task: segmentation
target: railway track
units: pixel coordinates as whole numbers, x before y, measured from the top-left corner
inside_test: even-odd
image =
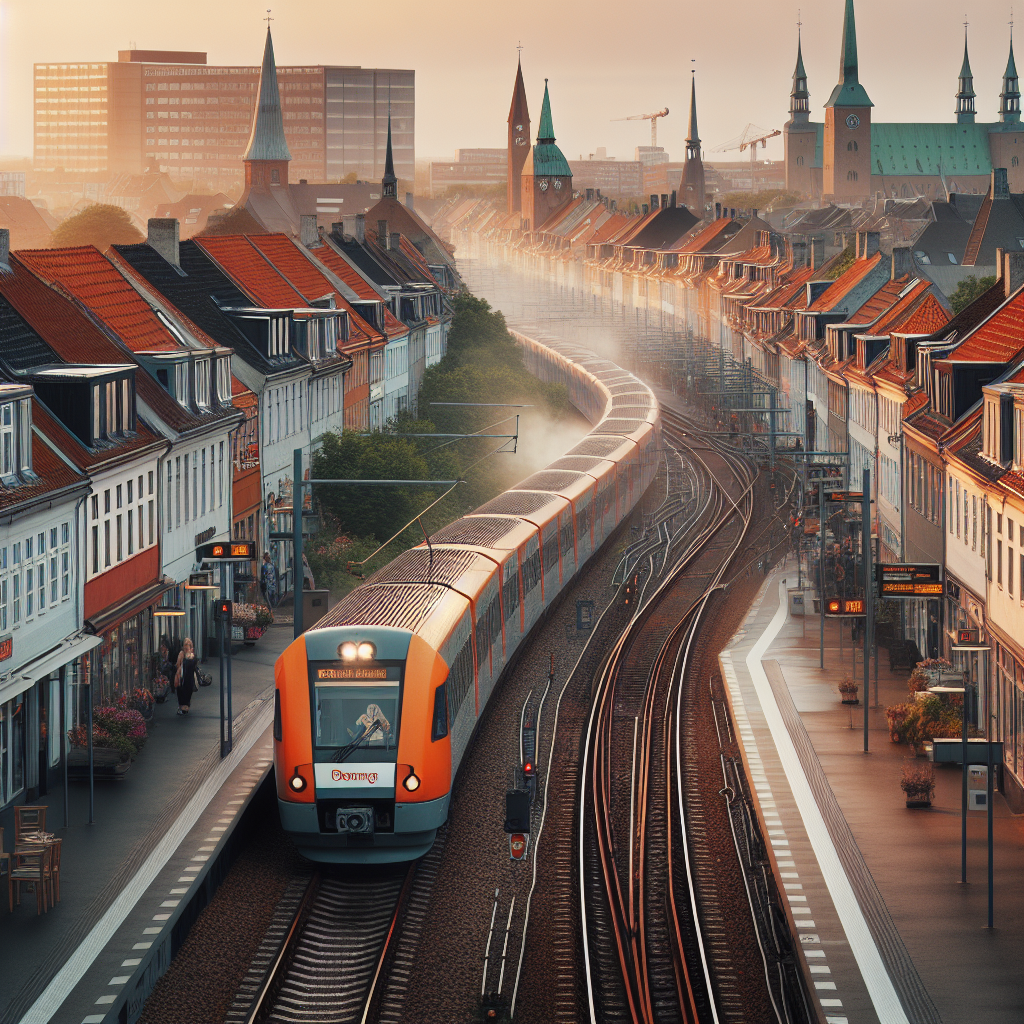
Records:
[[[711,832],[702,804],[704,796],[698,781],[702,767],[702,746],[692,734],[700,716],[690,692],[689,662],[707,604],[720,585],[751,524],[756,471],[747,460],[697,432],[693,425],[670,412],[665,421],[665,436],[684,448],[688,437],[700,440],[687,454],[695,470],[699,507],[689,526],[667,545],[679,549],[670,569],[617,642],[598,673],[588,729],[580,795],[578,849],[581,890],[581,921],[589,1019],[593,1021],[680,1022],[743,1020],[744,996],[730,952],[728,931],[715,887],[721,837]]]

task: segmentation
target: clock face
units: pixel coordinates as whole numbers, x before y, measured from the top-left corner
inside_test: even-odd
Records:
[[[515,145],[519,147],[523,147],[527,145],[526,139],[522,137],[518,137],[513,141],[515,141]]]
[[[854,114],[850,114],[846,119],[847,126],[851,129],[855,129],[859,127],[860,123],[860,119],[858,115]]]
[[[546,179],[542,179],[539,183],[539,187],[542,192],[546,192],[548,188],[549,184]]]
[[[523,124],[519,124],[515,126],[515,130],[518,132],[522,132],[523,130]]]
[[[563,186],[563,182],[559,179],[555,179],[553,183],[555,189],[560,190]]]

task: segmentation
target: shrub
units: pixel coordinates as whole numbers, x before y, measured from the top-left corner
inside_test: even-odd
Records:
[[[908,800],[931,800],[935,790],[935,774],[933,765],[916,764],[911,762],[904,765],[902,775],[901,786]]]
[[[146,724],[140,712],[134,709],[114,706],[105,706],[94,709],[94,743],[97,727],[115,738],[123,738],[131,745],[133,754],[140,750],[147,738]]]

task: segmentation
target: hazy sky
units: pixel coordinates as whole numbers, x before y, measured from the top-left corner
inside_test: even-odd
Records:
[[[747,122],[779,130],[786,120],[796,46],[797,3],[732,0],[727,4],[651,0],[643,5],[605,0],[564,4],[541,0],[509,2],[395,0],[353,4],[327,0],[277,0],[272,22],[278,64],[341,64],[415,69],[417,77],[417,157],[450,158],[458,147],[503,146],[519,41],[534,128],[538,119],[545,75],[549,78],[556,136],[571,160],[602,146],[618,158],[631,158],[634,146],[650,144],[648,122],[612,123],[612,118],[670,107],[671,115],[659,121],[659,140],[677,160],[683,156],[691,60],[696,60],[700,132],[706,153],[740,134]],[[210,63],[255,64],[261,59],[266,0],[176,0],[169,4],[119,0],[0,0],[0,153],[32,154],[32,62],[114,60],[119,48],[206,50]],[[979,120],[994,121],[1008,49],[1009,3],[953,0],[857,0],[861,80],[875,104],[874,120],[951,121],[962,55],[964,10],[967,6]],[[804,0],[803,50],[815,120],[837,79],[844,0]],[[781,156],[781,147],[773,146],[765,154]]]

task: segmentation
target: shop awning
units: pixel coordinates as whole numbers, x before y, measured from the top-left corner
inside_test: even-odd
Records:
[[[164,578],[133,594],[121,602],[107,607],[86,621],[85,626],[86,632],[98,635],[154,604],[166,593],[178,585],[177,582]]]
[[[62,641],[55,647],[29,662],[17,668],[9,679],[0,683],[0,705],[16,697],[52,672],[73,661],[102,644],[102,637],[83,634],[78,634]]]

